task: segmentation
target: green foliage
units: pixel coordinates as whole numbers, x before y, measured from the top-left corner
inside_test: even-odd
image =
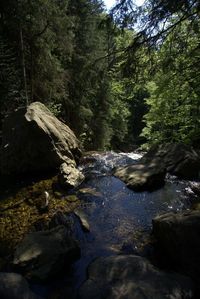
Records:
[[[198,65],[200,54],[198,45],[199,41],[199,32],[193,27],[188,30],[187,21],[181,24],[173,33],[169,35],[162,47],[157,53],[157,58],[160,68],[156,73],[153,79],[154,80],[147,85],[151,96],[146,102],[150,109],[149,110],[145,117],[146,126],[143,131],[143,136],[147,138],[149,143],[152,144],[167,142],[182,142],[190,144],[197,144],[200,139],[200,122],[199,118],[200,112],[200,90],[199,86],[200,82],[200,77]],[[173,40],[173,47],[170,46]]]
[[[62,0],[56,1],[44,0],[12,0],[2,0],[0,7],[0,106],[2,117],[6,113],[26,103],[26,93],[30,102],[37,101],[44,102],[57,116],[62,118],[75,132],[86,149],[119,149],[126,150],[139,145],[147,140],[147,145],[171,141],[180,141],[192,144],[198,144],[200,139],[199,118],[200,76],[199,71],[200,51],[199,42],[200,34],[198,1],[182,1],[176,6],[172,0],[146,1],[143,9],[137,10],[131,0],[119,1],[117,7],[113,12],[114,22],[111,15],[105,14],[102,0]],[[140,19],[134,31],[134,22]]]

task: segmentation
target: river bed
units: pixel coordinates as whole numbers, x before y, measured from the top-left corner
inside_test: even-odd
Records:
[[[159,214],[170,211],[180,211],[190,208],[191,202],[185,194],[185,188],[188,184],[184,181],[178,180],[174,177],[167,177],[165,186],[163,188],[153,192],[135,192],[127,188],[125,184],[111,174],[114,167],[135,163],[140,159],[142,155],[137,153],[131,153],[127,154],[121,153],[108,152],[106,153],[95,153],[90,156],[85,158],[80,168],[86,176],[86,180],[79,188],[79,192],[81,199],[81,204],[80,208],[90,226],[90,232],[84,232],[79,221],[72,216],[73,229],[73,233],[79,241],[81,249],[81,258],[75,263],[71,272],[66,274],[64,278],[58,282],[53,283],[50,287],[34,286],[34,290],[50,298],[57,298],[61,299],[68,298],[75,298],[77,290],[87,277],[87,267],[91,261],[100,256],[104,256],[122,254],[138,254],[144,256],[150,255],[152,250],[151,241],[152,218]]]

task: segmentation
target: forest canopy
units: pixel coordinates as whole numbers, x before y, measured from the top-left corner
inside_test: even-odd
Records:
[[[34,101],[44,102],[56,115],[70,126],[81,140],[85,149],[110,149],[129,150],[142,145],[147,147],[151,145],[169,142],[183,142],[198,147],[200,143],[200,75],[199,71],[200,51],[200,0],[182,0],[178,1],[166,0],[146,0],[141,7],[136,6],[133,0],[118,0],[115,6],[110,12],[106,11],[103,1],[97,0],[61,0],[57,1],[43,0],[2,0],[0,6],[0,127],[6,114],[19,107],[24,106]]]

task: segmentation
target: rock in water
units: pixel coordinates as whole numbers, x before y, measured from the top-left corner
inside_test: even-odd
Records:
[[[44,104],[35,101],[26,108],[20,108],[5,118],[3,126],[2,143],[0,154],[0,173],[3,175],[9,175],[26,173],[30,172],[45,171],[57,168],[63,163],[70,160],[74,166],[81,156],[78,140],[70,128],[55,117]]]
[[[90,226],[86,216],[82,210],[80,209],[76,209],[75,208],[74,213],[77,217],[79,220],[84,231],[89,232],[90,230]]]
[[[191,210],[180,213],[166,213],[162,215],[158,216],[153,219],[153,232],[156,239],[158,248],[161,254],[168,263],[173,267],[181,272],[191,276],[196,280],[200,281],[199,276],[200,278],[200,211]]]
[[[59,180],[60,183],[62,187],[68,189],[76,187],[82,183],[85,177],[84,176],[76,167],[71,161],[63,163],[62,163],[60,167]]]
[[[73,238],[69,236],[67,229],[61,225],[50,230],[44,231],[34,232],[27,235],[22,242],[18,245],[14,255],[13,263],[16,268],[24,273],[33,280],[40,281],[44,281],[61,274],[63,270],[71,265],[73,261],[80,257],[80,249],[77,243]]]
[[[196,151],[192,148],[186,145],[182,144],[175,144],[169,144],[157,146],[152,147],[146,155],[136,164],[130,165],[116,169],[114,175],[118,177],[126,183],[128,187],[132,188],[135,191],[151,191],[159,188],[163,186],[165,182],[165,176],[166,172],[177,176],[181,178],[188,179],[198,178],[200,174],[200,158]]]
[[[102,257],[97,259],[90,265],[88,270],[89,278],[81,287],[79,293],[79,299],[155,299],[167,299],[171,298],[182,299],[191,299],[193,295],[193,285],[190,279],[184,276],[174,273],[167,273],[160,271],[152,265],[146,259],[139,256],[131,255],[120,255],[116,256]]]
[[[142,191],[147,190],[152,191],[157,189],[163,186],[165,181],[165,176],[166,172],[165,168],[162,168],[162,166],[151,164],[138,164],[134,165],[131,165],[126,167],[122,167],[117,169],[114,174],[126,183],[128,187],[134,190],[135,191]]]
[[[170,174],[175,175],[181,178],[190,179],[194,179],[199,177],[200,173],[200,157],[198,153],[191,147],[185,144],[177,143],[168,143],[168,144],[156,146],[152,147],[147,154],[143,156],[144,157],[140,160],[144,163],[148,163],[150,162],[156,165],[163,165]]]
[[[12,273],[0,273],[0,298],[3,299],[42,299],[36,295],[30,290],[27,282],[20,274]]]

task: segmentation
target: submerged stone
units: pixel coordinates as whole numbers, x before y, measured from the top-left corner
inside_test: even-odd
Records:
[[[55,198],[54,193],[53,185],[57,180],[57,176],[50,179],[42,180],[41,181],[20,189],[14,196],[0,201],[0,244],[1,242],[0,251],[0,256],[4,256],[12,253],[17,244],[22,240],[25,234],[38,227],[48,227],[48,223],[52,220],[59,211],[63,213],[70,213],[79,205],[79,201],[77,197],[75,201],[69,201],[65,199],[61,199]],[[41,211],[38,207],[38,202],[44,199],[44,193],[45,191],[49,193],[50,197],[48,209]]]
[[[67,195],[65,198],[66,201],[71,202],[77,202],[79,200],[77,196],[75,195]]]
[[[95,188],[91,188],[87,187],[89,188],[82,188],[78,190],[78,195],[82,196],[84,195],[89,196],[87,195],[97,197],[102,197],[102,193],[98,192]]]
[[[90,226],[87,218],[84,212],[79,208],[80,209],[76,209],[75,208],[74,213],[78,218],[84,231],[89,232],[90,230]]]

